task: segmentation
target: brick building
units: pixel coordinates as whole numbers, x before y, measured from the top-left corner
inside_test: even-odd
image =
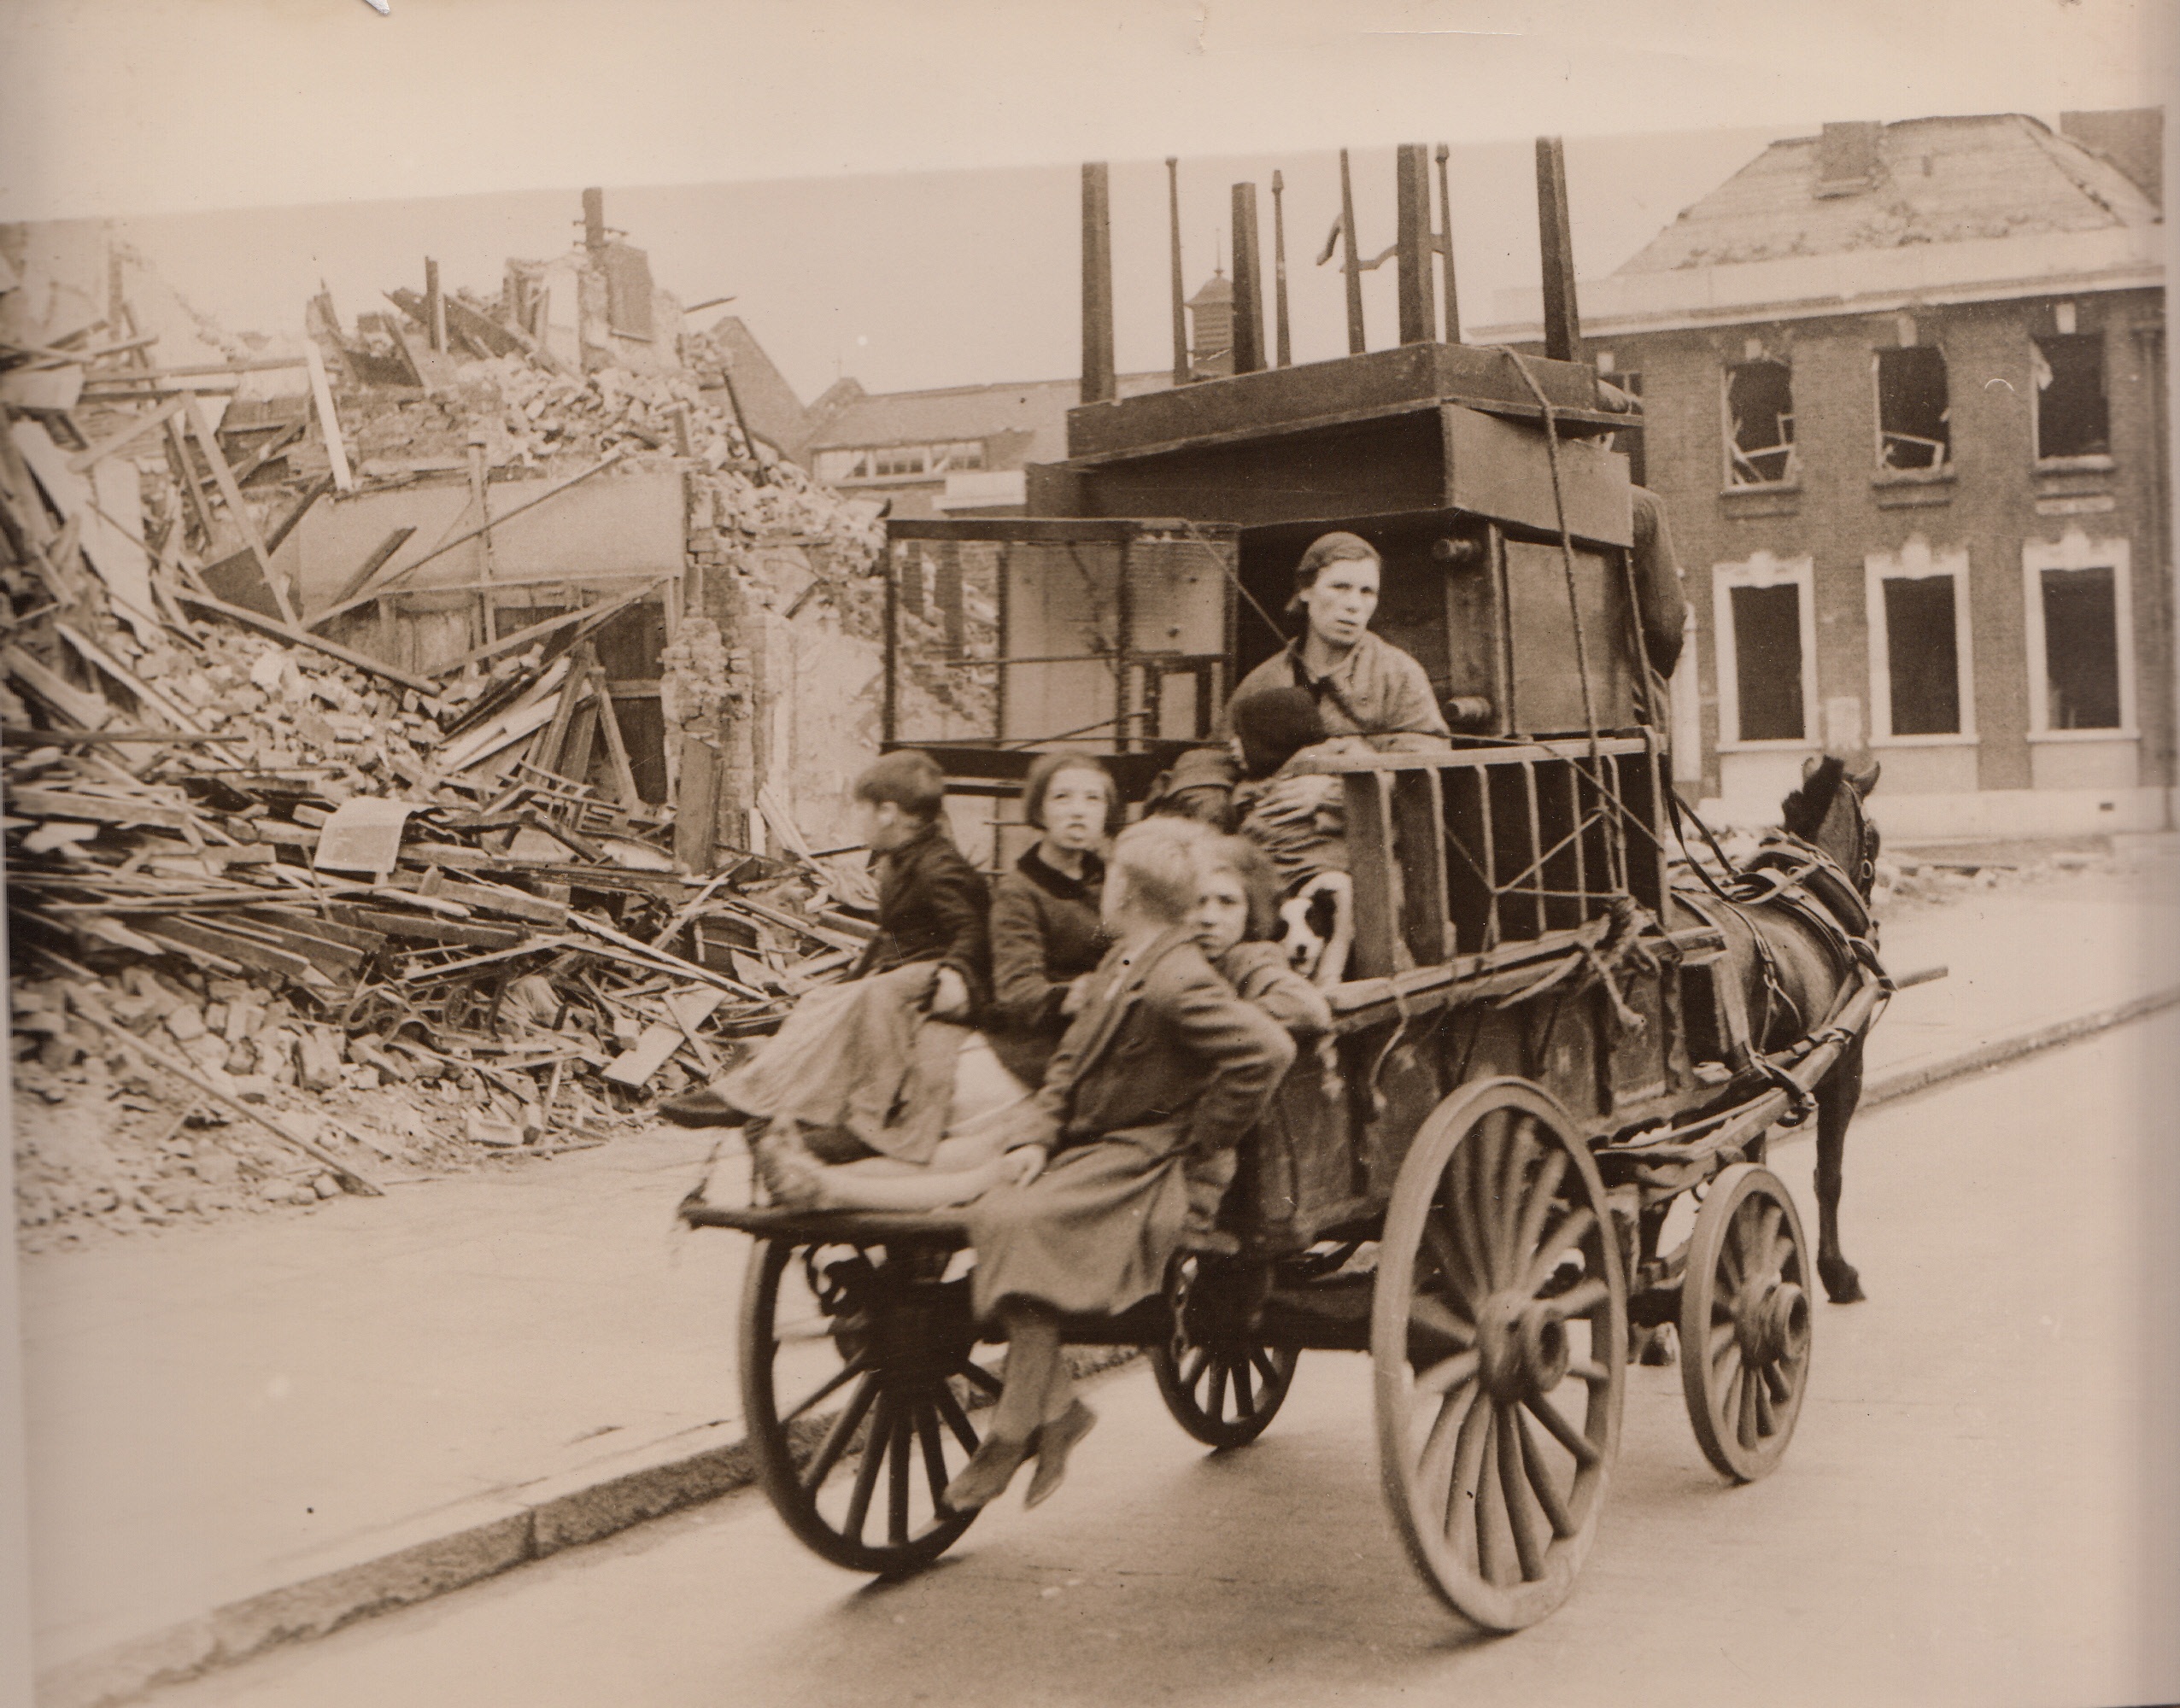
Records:
[[[1735,822],[1767,822],[1808,754],[1867,747],[1884,762],[1884,825],[1895,840],[2164,828],[2172,824],[2175,706],[2159,113],[2066,114],[2058,132],[2019,114],[1825,126],[1821,136],[1776,142],[1609,276],[1581,286],[1583,329],[1592,360],[1644,399],[1638,476],[1666,496],[1691,594],[1694,634],[1675,687],[1675,743],[1683,787]],[[1541,318],[1534,293],[1508,293],[1487,341],[1532,339]]]

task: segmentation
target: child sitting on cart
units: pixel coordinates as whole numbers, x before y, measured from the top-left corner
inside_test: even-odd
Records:
[[[863,832],[879,876],[878,931],[845,982],[809,992],[751,1058],[673,1114],[685,1120],[698,1103],[700,1120],[747,1123],[761,1171],[768,1149],[800,1145],[826,1162],[881,1156],[922,1167],[938,1154],[958,1090],[966,1081],[972,1105],[1021,1103],[1028,1091],[1001,1068],[968,1024],[988,1000],[987,896],[985,880],[955,846],[943,821],[944,776],[928,755],[902,751],[882,757],[859,776],[854,789]]]
[[[1242,1000],[1205,957],[1191,929],[1211,866],[1208,831],[1175,818],[1152,818],[1128,828],[1114,845],[1105,905],[1116,939],[1052,1062],[1034,1106],[1038,1126],[1007,1150],[1005,1179],[969,1208],[977,1316],[1002,1322],[1010,1344],[1005,1386],[978,1451],[944,1494],[952,1510],[970,1512],[998,1496],[1033,1450],[1040,1460],[1028,1500],[1034,1506],[1058,1486],[1069,1452],[1095,1419],[1074,1394],[1061,1350],[1061,1318],[1069,1313],[1116,1315],[1161,1290],[1191,1216],[1190,1170],[1233,1150],[1262,1115],[1296,1050],[1286,1032],[1256,1004]]]
[[[1342,781],[1298,769],[1304,761],[1372,755],[1362,736],[1329,736],[1316,703],[1305,690],[1275,686],[1239,698],[1231,711],[1234,737],[1244,780],[1234,791],[1233,804],[1239,834],[1264,851],[1284,891],[1280,910],[1290,963],[1323,987],[1339,982],[1353,939],[1353,910]]]

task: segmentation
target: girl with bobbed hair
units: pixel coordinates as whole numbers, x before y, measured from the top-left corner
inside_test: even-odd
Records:
[[[1041,1083],[1047,1062],[1082,997],[1084,984],[1107,947],[1099,900],[1105,874],[1100,847],[1119,829],[1124,804],[1112,774],[1093,755],[1062,751],[1040,755],[1028,775],[1023,791],[1024,817],[1041,835],[994,885],[991,916],[993,997],[988,1030],[993,1049],[1007,1068],[1033,1087]]]

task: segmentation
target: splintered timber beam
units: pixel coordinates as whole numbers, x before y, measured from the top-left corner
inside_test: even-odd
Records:
[[[1165,161],[1169,180],[1169,247],[1170,263],[1169,279],[1173,366],[1172,382],[1176,387],[1187,384],[1192,376],[1186,319],[1177,178],[1177,157],[1168,156]]]
[[[1400,144],[1397,150],[1397,295],[1400,342],[1406,344],[1434,342],[1435,330],[1432,289],[1428,153],[1423,144]]]
[[[1082,370],[1080,401],[1085,404],[1112,401],[1116,394],[1114,348],[1114,313],[1108,167],[1101,161],[1082,167],[1081,258]]]
[[[1232,186],[1231,215],[1234,250],[1233,348],[1235,373],[1259,371],[1267,366],[1264,357],[1263,299],[1256,184],[1241,182]]]
[[[1536,139],[1536,154],[1545,355],[1550,360],[1568,361],[1579,360],[1581,344],[1562,143],[1556,137]]]

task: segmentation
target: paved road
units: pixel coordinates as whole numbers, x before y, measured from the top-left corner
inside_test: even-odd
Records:
[[[1508,1640],[1480,1639],[1441,1612],[1409,1575],[1380,1511],[1370,1447],[1366,1364],[1357,1357],[1306,1358],[1286,1413],[1255,1448],[1209,1459],[1165,1420],[1146,1374],[1123,1373],[1095,1393],[1105,1423],[1080,1453],[1069,1489],[1034,1515],[1007,1501],[932,1572],[897,1588],[868,1588],[804,1554],[754,1494],[735,1497],[162,1695],[161,1706],[589,1708],[601,1704],[992,1705],[1101,1703],[1583,1705],[2098,1704],[2177,1699],[2180,1665],[2154,1576],[2171,1585],[2172,1527],[2151,1522],[2139,1469],[2154,1442],[2170,1456],[2174,1419],[2145,1413],[2157,1291],[2145,1273],[2173,1274],[2143,1183],[2176,1179],[2154,1109],[2180,1090],[2180,1017],[2169,1016],[1869,1115],[1851,1157],[1849,1241],[1872,1301],[1820,1312],[1812,1395],[1784,1469],[1749,1489],[1721,1487],[1692,1443],[1673,1371],[1637,1371],[1619,1475],[1597,1546],[1573,1600],[1544,1624]],[[1778,1152],[1814,1228],[1806,1144]]]

